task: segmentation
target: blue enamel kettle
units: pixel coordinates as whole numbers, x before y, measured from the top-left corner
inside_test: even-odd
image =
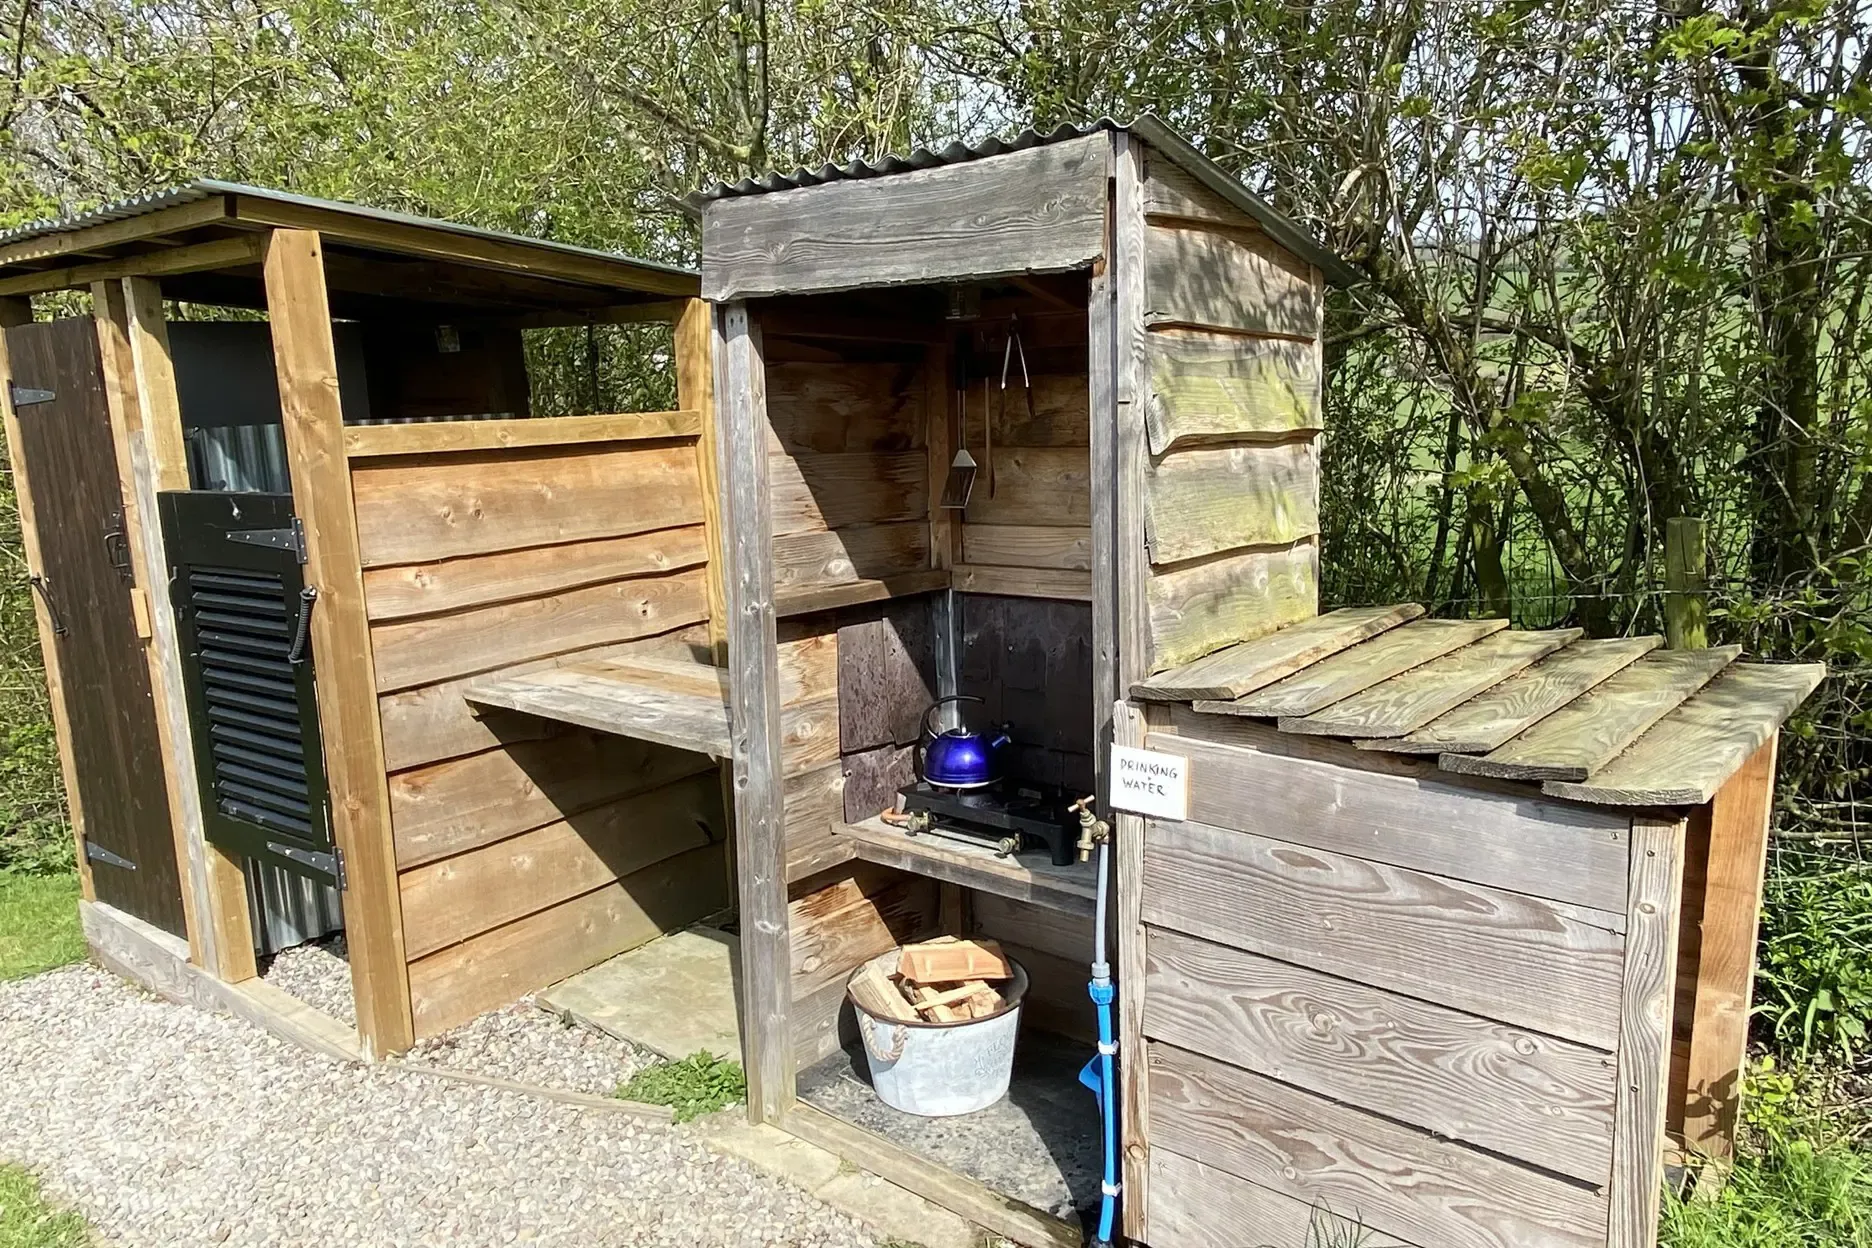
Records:
[[[931,719],[944,704],[966,702],[982,703],[983,699],[973,695],[952,695],[936,700],[924,713],[924,729],[928,739],[924,747],[923,777],[930,783],[952,789],[974,789],[989,785],[999,777],[1001,752],[1011,743],[1010,735],[998,728],[986,734],[959,726],[939,732]]]

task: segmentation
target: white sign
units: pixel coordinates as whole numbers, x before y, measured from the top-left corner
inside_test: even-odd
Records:
[[[1113,744],[1111,753],[1109,804],[1113,807],[1138,814],[1181,821],[1188,817],[1188,759],[1182,756]]]

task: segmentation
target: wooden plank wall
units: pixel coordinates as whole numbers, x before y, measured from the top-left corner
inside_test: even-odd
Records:
[[[1142,498],[1150,565],[1146,588],[1150,672],[1163,670],[1317,613],[1318,439],[1322,425],[1320,342],[1324,282],[1320,274],[1272,242],[1249,217],[1148,149],[1142,190],[1144,291],[1143,336],[1147,451]]]
[[[926,352],[923,345],[794,338],[768,332],[765,342],[776,609],[782,614],[828,605],[828,596],[862,585],[927,571],[931,567]]]
[[[1257,730],[1180,712],[1146,744],[1195,759],[1189,821],[1148,821],[1143,854],[1143,1071],[1150,1104],[1144,1201],[1150,1242],[1190,1244],[1253,1242],[1310,1243],[1309,1234],[1361,1226],[1364,1242],[1432,1248],[1637,1248],[1655,1215],[1656,1159],[1663,1140],[1663,1052],[1671,1035],[1667,980],[1675,919],[1672,868],[1683,830],[1648,828],[1640,851],[1630,816],[1440,780],[1407,765],[1367,771],[1337,747],[1257,749]]]
[[[727,826],[716,767],[701,755],[493,711],[478,714],[462,696],[468,680],[484,674],[582,662],[639,648],[685,649],[707,662],[706,542],[694,436],[388,455],[380,447],[351,465],[383,739],[416,1036],[427,1036],[720,908],[728,902],[724,856]]]
[[[962,442],[981,465],[963,522],[956,587],[966,591],[1091,600],[1091,488],[1087,316],[1077,309],[1070,313],[1029,314],[1014,323],[1027,359],[1029,386],[1023,386],[1019,359],[1008,360],[1007,388],[1001,388],[999,374],[1007,352],[1008,330],[998,322],[976,334],[973,371],[987,374],[967,385],[961,416]]]

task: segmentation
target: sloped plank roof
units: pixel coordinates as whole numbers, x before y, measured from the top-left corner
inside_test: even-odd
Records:
[[[1130,692],[1143,701],[1189,701],[1200,712],[1274,719],[1282,732],[1345,737],[1368,749],[1438,755],[1442,770],[1540,783],[1550,796],[1591,804],[1630,806],[1696,805],[1708,800],[1811,694],[1825,675],[1824,665],[1737,664],[1740,647],[1658,652],[1656,637],[1579,641],[1579,630],[1532,633],[1506,629],[1506,622],[1420,620],[1421,607],[1334,611],[1149,678]],[[1242,693],[1226,701],[1201,696],[1238,688]]]
[[[855,159],[842,165],[825,164],[816,169],[797,168],[790,173],[777,171],[731,183],[720,183],[690,195],[690,203],[699,206],[713,200],[798,190],[829,183],[884,177],[946,165],[955,165],[1075,139],[1099,132],[1129,131],[1165,156],[1193,178],[1253,218],[1280,245],[1320,269],[1336,286],[1353,286],[1365,281],[1361,273],[1313,237],[1307,229],[1271,206],[1156,116],[1145,113],[1129,123],[1106,118],[1082,124],[1064,123],[1044,133],[1029,128],[1008,139],[996,136],[974,143],[953,142],[941,148],[918,147],[905,155],[889,154],[875,161]]]

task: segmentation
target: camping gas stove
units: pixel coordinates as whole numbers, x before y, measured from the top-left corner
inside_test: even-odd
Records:
[[[924,779],[900,789],[901,804],[908,817],[903,826],[908,835],[935,835],[987,847],[1003,858],[1043,844],[1055,865],[1069,865],[1077,861],[1078,816],[1069,808],[1074,797],[1056,786],[1005,779],[967,789],[939,785]]]

